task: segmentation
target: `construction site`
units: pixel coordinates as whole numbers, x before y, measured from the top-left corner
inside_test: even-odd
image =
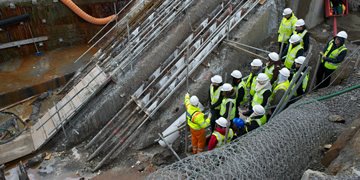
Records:
[[[360,179],[360,0],[333,1],[329,0],[0,0],[0,180],[79,179],[288,179]],[[239,79],[244,83],[244,105],[228,108],[226,98],[218,105],[221,117],[214,116],[212,88],[217,74],[221,80],[218,93],[226,92],[227,83],[232,84],[230,92],[234,91],[234,70],[241,71]],[[279,79],[272,83],[271,97],[265,105],[255,103],[261,74],[268,75],[266,81],[270,82],[266,64],[273,60],[280,62]],[[309,40],[298,40],[299,47],[306,48],[302,54],[303,60],[295,52],[290,68],[286,64],[292,53],[295,36],[297,31],[292,29],[286,42],[283,28],[295,28],[295,25],[283,25],[289,15],[298,17],[294,22],[307,29]],[[194,142],[193,114],[198,112],[202,113],[205,148],[195,147]],[[278,102],[273,106],[277,84],[284,69],[292,74],[285,77],[288,85]],[[262,124],[258,121],[257,129],[249,130],[255,107],[261,106],[266,123]],[[253,79],[253,65],[257,60],[261,62],[259,74]],[[215,131],[222,127],[224,131],[221,142]],[[215,148],[210,147],[214,137],[218,143]],[[319,79],[319,74],[325,71],[325,79]],[[336,63],[331,58],[338,60],[343,51],[344,57]],[[224,127],[219,123],[221,118],[226,120]],[[188,109],[193,106],[198,109],[193,113]],[[329,71],[327,64],[337,65]],[[244,123],[238,127],[234,119]],[[303,89],[304,93],[299,96],[298,89]],[[341,12],[335,6],[339,1]],[[272,59],[271,54],[276,54],[277,60]],[[255,94],[250,94],[254,85]],[[344,43],[338,48],[337,42]],[[236,112],[235,118],[230,115]]]

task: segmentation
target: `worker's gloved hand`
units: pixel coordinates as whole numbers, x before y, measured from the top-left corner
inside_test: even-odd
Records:
[[[249,117],[245,119],[245,124],[248,125],[250,124],[251,119]]]
[[[208,119],[211,119],[212,116],[211,111],[208,115]]]
[[[190,94],[188,93],[186,93],[185,96],[185,98],[190,98]]]

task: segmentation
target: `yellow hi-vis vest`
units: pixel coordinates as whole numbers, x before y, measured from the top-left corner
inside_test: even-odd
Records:
[[[223,116],[227,110],[226,105],[229,101],[231,103],[232,109],[231,107],[231,112],[229,112],[230,117],[230,121],[231,120],[235,118],[236,108],[237,108],[236,105],[236,99],[228,98],[224,98],[222,101],[220,111],[220,116],[222,116],[223,117]],[[226,117],[224,117],[224,118],[228,118]]]
[[[226,143],[224,143],[225,135],[223,135],[220,133],[216,131],[215,131],[211,134],[215,136],[217,140],[217,144],[216,146],[217,148],[220,147]],[[233,130],[230,128],[229,128],[227,140],[227,143],[231,142],[232,138],[233,138],[234,134]]]
[[[256,121],[260,127],[261,126],[263,125],[267,122],[267,118],[266,115],[264,115],[260,118],[254,118],[250,117],[250,121]]]
[[[288,87],[289,89],[290,84],[289,80],[287,80],[285,81],[280,83],[276,85],[276,86],[273,91],[271,98],[273,98],[277,92],[278,90],[282,90],[287,91]]]
[[[282,18],[278,32],[279,34],[278,38],[278,42],[281,42],[288,43],[288,39],[289,40],[292,33],[295,29],[295,24],[298,19],[297,18],[292,12],[292,15],[290,19]]]
[[[186,109],[186,114],[187,122],[191,129],[198,130],[205,128],[210,125],[210,120],[209,118],[205,119],[204,115],[201,111],[200,108],[193,106],[190,103],[190,97],[188,96],[185,97],[185,102],[184,102]]]
[[[247,80],[246,85],[247,89],[249,89],[249,92],[251,96],[254,96],[255,92],[256,82],[257,75],[253,75],[253,73],[250,73],[250,74]],[[252,82],[251,80],[252,78]]]
[[[260,105],[262,104],[264,99],[263,100],[263,95],[265,91],[269,90],[269,89],[264,88],[264,89],[259,90],[261,91],[256,91],[256,92],[253,98],[252,103],[252,107],[254,107],[256,105]],[[271,91],[271,88],[270,90]]]
[[[309,79],[309,74],[308,72],[302,82],[302,87],[301,87],[304,93],[306,90],[308,85]],[[296,91],[295,90],[295,94],[293,95],[297,96],[298,95]],[[296,72],[293,77],[295,77],[296,76],[298,72]],[[301,75],[303,75],[303,72],[301,72]]]
[[[329,53],[332,48],[334,44],[334,40],[331,40],[329,43],[328,47],[324,54],[325,57],[330,57],[328,58],[336,59],[339,54],[343,51],[347,50],[346,46],[345,45],[344,43],[341,47],[340,47],[336,49],[329,54]],[[341,63],[334,63],[328,62],[326,61],[324,65],[327,69],[329,69],[333,70],[337,69],[340,64]],[[321,62],[323,63],[324,61],[322,58]]]
[[[260,118],[249,117],[249,121],[256,121],[259,126],[259,127],[263,125],[267,122],[267,118],[266,115],[264,115]],[[247,126],[245,126],[246,133],[247,132],[249,132]]]
[[[301,49],[303,49],[303,46],[300,44],[295,47],[292,46],[292,44],[290,44],[287,52],[286,58],[284,64],[286,68],[291,69],[293,64],[296,57],[297,52]]]
[[[236,100],[238,97],[238,90],[241,88],[245,89],[244,90],[244,94],[243,99],[240,103],[240,105],[244,105],[248,100],[248,93],[245,81],[241,81],[236,87],[234,87],[236,91]]]
[[[269,78],[271,80],[273,76],[273,73],[275,65],[273,64],[272,66],[268,67],[265,68],[265,72],[264,72]]]
[[[304,42],[303,39],[306,34],[308,31],[305,29],[302,33],[298,33],[298,32],[294,30],[293,34],[295,35],[299,35],[302,39],[303,40],[299,43],[303,46],[304,46]]]
[[[211,105],[215,104],[219,99],[221,91],[220,89],[222,88],[218,87],[215,91],[214,89],[214,86],[212,85],[210,85],[210,91]],[[218,110],[220,109],[220,105],[216,107],[214,108]]]

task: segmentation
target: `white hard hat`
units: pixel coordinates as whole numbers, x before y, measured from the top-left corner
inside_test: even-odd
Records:
[[[347,39],[348,35],[345,31],[341,31],[337,33],[336,37],[340,37],[346,39]]]
[[[256,81],[263,81],[261,82],[265,81],[268,81],[269,79],[269,77],[264,73],[259,73],[256,79]]]
[[[259,105],[254,105],[253,107],[253,111],[258,115],[264,115],[265,114],[265,110],[263,106]]]
[[[242,73],[238,70],[234,70],[231,74],[231,76],[238,79],[242,78]]]
[[[212,77],[211,80],[212,83],[217,83],[218,84],[222,83],[222,77],[220,75],[216,75]]]
[[[303,64],[306,58],[307,57],[301,56],[299,56],[299,57],[295,59],[295,63],[302,64]]]
[[[289,42],[292,43],[300,42],[302,38],[298,35],[296,34],[295,34],[291,36]]]
[[[223,117],[221,117],[215,121],[219,126],[224,127],[226,128],[227,126],[227,120]]]
[[[251,62],[251,66],[262,66],[263,64],[261,60],[259,59],[255,59]]]
[[[292,14],[292,10],[290,8],[286,8],[283,10],[283,14],[282,15],[284,16]]]
[[[272,52],[268,54],[268,57],[273,61],[278,61],[279,60],[279,56],[278,53],[274,52]]]
[[[302,19],[298,19],[296,23],[295,22],[295,26],[299,27],[300,26],[304,26],[305,25],[305,21]]]
[[[197,96],[192,96],[190,99],[190,104],[194,106],[198,106],[199,102],[199,100]]]
[[[221,90],[222,91],[228,92],[232,90],[233,88],[233,86],[231,84],[227,83],[226,83],[222,85]]]
[[[280,74],[286,77],[289,77],[290,75],[290,71],[286,68],[285,67],[283,68],[279,71]]]

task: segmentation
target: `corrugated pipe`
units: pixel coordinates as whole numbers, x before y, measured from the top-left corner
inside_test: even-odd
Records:
[[[28,21],[30,19],[30,15],[28,14],[24,14],[22,15],[16,16],[5,19],[0,20],[0,27],[4,28],[3,27],[19,23],[24,21]]]
[[[335,92],[331,94],[326,95],[315,98],[314,100],[306,101],[302,103],[297,105],[298,106],[311,103],[318,101],[320,101],[332,98],[333,97],[338,96],[347,92],[360,88],[360,84],[358,84],[347,88],[340,91]]]
[[[109,21],[113,21],[116,17],[116,15],[112,15],[104,18],[96,18],[91,16],[78,7],[72,0],[61,0],[62,4],[63,3],[75,13],[83,19],[88,22],[93,24],[100,25],[104,25],[108,23]]]

